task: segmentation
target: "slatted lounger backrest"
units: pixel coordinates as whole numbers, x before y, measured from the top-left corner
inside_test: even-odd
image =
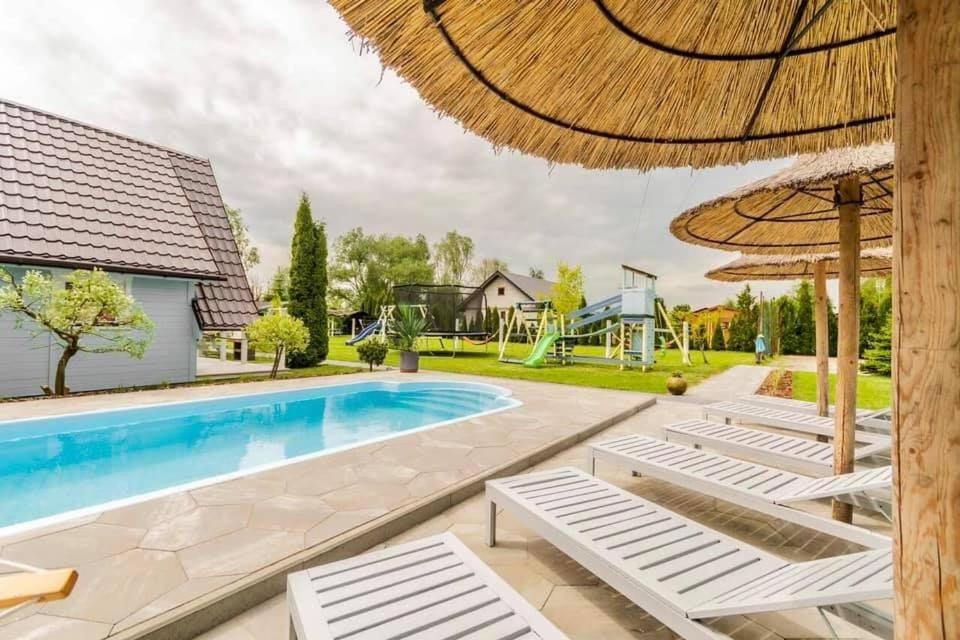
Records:
[[[681,615],[694,606],[785,566],[786,562],[595,478],[577,469],[566,468],[553,471],[487,482],[487,498],[500,505],[617,588],[618,576],[594,570],[601,566],[610,568],[644,589],[648,597],[664,602]]]
[[[289,576],[288,596],[292,618],[300,640],[388,640],[392,638],[439,639],[452,638],[498,640],[516,639],[567,640],[565,636],[473,554],[453,534],[443,534],[314,568]]]
[[[774,611],[815,606],[819,607],[850,602],[852,597],[862,601],[893,598],[893,557],[890,550],[886,549],[793,564],[779,570],[752,584],[737,588],[691,610],[690,616],[700,618]]]

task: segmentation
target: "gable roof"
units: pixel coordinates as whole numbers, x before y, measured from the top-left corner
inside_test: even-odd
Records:
[[[555,283],[544,279],[540,279],[520,274],[498,270],[493,273],[484,280],[477,288],[476,292],[467,297],[467,301],[482,292],[494,281],[499,277],[501,277],[507,280],[523,293],[532,301],[548,298]]]
[[[0,262],[71,268],[99,268],[110,271],[195,279],[199,281],[194,307],[201,329],[238,329],[256,317],[256,309],[209,161],[191,156],[0,99]]]

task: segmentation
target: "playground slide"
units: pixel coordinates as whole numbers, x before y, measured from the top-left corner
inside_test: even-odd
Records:
[[[532,352],[522,363],[525,367],[538,368],[544,364],[547,352],[562,335],[558,332],[554,332],[546,335],[541,338],[534,347]]]
[[[369,337],[380,329],[380,322],[377,321],[363,329],[362,331],[353,338],[347,341],[346,344],[351,346],[360,342]]]

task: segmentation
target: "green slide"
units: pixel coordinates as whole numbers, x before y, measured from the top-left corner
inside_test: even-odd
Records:
[[[541,338],[534,347],[532,353],[522,362],[523,366],[533,368],[539,368],[544,364],[547,352],[562,335],[558,332],[554,332],[546,335]]]

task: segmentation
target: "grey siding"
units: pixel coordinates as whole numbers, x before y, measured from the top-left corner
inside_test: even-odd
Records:
[[[25,320],[18,329],[15,316],[9,313],[0,313],[0,397],[34,395],[42,393],[41,387],[48,383],[49,375],[48,356],[50,341],[49,335],[45,332],[33,339],[31,331],[35,326],[31,321]],[[6,268],[18,279],[22,277],[25,270],[10,267]]]
[[[141,361],[119,353],[96,354],[79,353],[71,360],[67,372],[67,385],[74,391],[129,387],[163,383],[189,381],[195,379],[197,327],[191,304],[194,288],[193,282],[184,280],[140,277],[133,277],[131,293],[155,324],[155,333],[150,347]],[[8,366],[0,374],[0,396],[36,395],[42,383],[51,385],[60,351],[58,346],[36,349],[47,342],[46,338],[30,339],[27,331],[14,332],[5,330],[13,324],[11,316],[5,313],[0,319],[0,357],[2,361],[24,363],[11,372]]]

